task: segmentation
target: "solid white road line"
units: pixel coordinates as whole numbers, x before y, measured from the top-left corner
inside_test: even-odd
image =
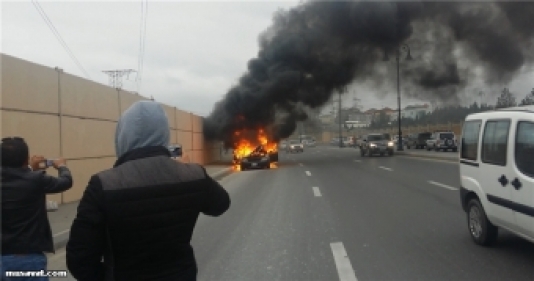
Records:
[[[63,234],[70,232],[70,230],[68,229],[63,231],[62,231],[53,235],[53,237],[56,237]]]
[[[383,166],[379,166],[379,168],[389,171],[394,171],[390,168],[388,168]]]
[[[306,171],[306,174],[309,176],[311,176],[311,172],[310,171]]]
[[[340,281],[357,281],[357,279],[342,242],[330,243],[333,254]]]
[[[453,187],[448,185],[433,181],[427,181],[431,184],[441,187],[451,190],[455,191],[460,189],[457,189],[459,188]]]
[[[320,191],[319,188],[320,187],[312,187],[313,189],[314,194],[316,197],[320,197],[322,196]]]

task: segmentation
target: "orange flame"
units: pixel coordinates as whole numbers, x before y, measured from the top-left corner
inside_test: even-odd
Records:
[[[244,131],[238,131],[234,132],[234,136],[239,139],[236,140],[234,144],[234,164],[238,164],[242,158],[249,155],[258,145],[262,145],[268,153],[272,153],[277,151],[277,143],[270,141],[264,129],[262,128],[257,130],[256,135],[257,142],[253,143],[246,139],[240,136],[246,135]]]

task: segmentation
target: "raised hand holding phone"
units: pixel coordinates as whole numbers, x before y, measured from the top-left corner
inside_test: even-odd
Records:
[[[63,158],[60,158],[52,160],[52,166],[57,169],[61,167],[67,166],[66,165],[66,160]]]
[[[43,156],[39,155],[35,155],[31,157],[29,165],[32,170],[39,170],[46,169],[46,160]]]

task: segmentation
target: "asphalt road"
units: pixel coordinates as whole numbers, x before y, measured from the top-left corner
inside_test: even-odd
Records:
[[[396,156],[390,157],[360,157],[358,149],[329,147],[308,148],[303,154],[280,154],[280,166],[276,169],[236,172],[221,181],[232,197],[232,208],[220,218],[201,216],[194,234],[193,242],[199,267],[199,280],[334,280],[411,280],[534,280],[534,245],[501,230],[497,246],[486,248],[475,245],[468,234],[465,215],[459,203],[459,178],[458,167],[455,163]],[[64,258],[60,253],[50,257],[50,269],[64,269]]]

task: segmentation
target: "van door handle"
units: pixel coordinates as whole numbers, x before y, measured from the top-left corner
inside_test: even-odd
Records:
[[[517,191],[518,190],[522,187],[522,186],[521,182],[517,179],[519,178],[515,178],[511,183]]]
[[[498,179],[498,183],[499,181],[504,188],[508,183],[508,180],[505,175],[500,175],[502,176]]]

